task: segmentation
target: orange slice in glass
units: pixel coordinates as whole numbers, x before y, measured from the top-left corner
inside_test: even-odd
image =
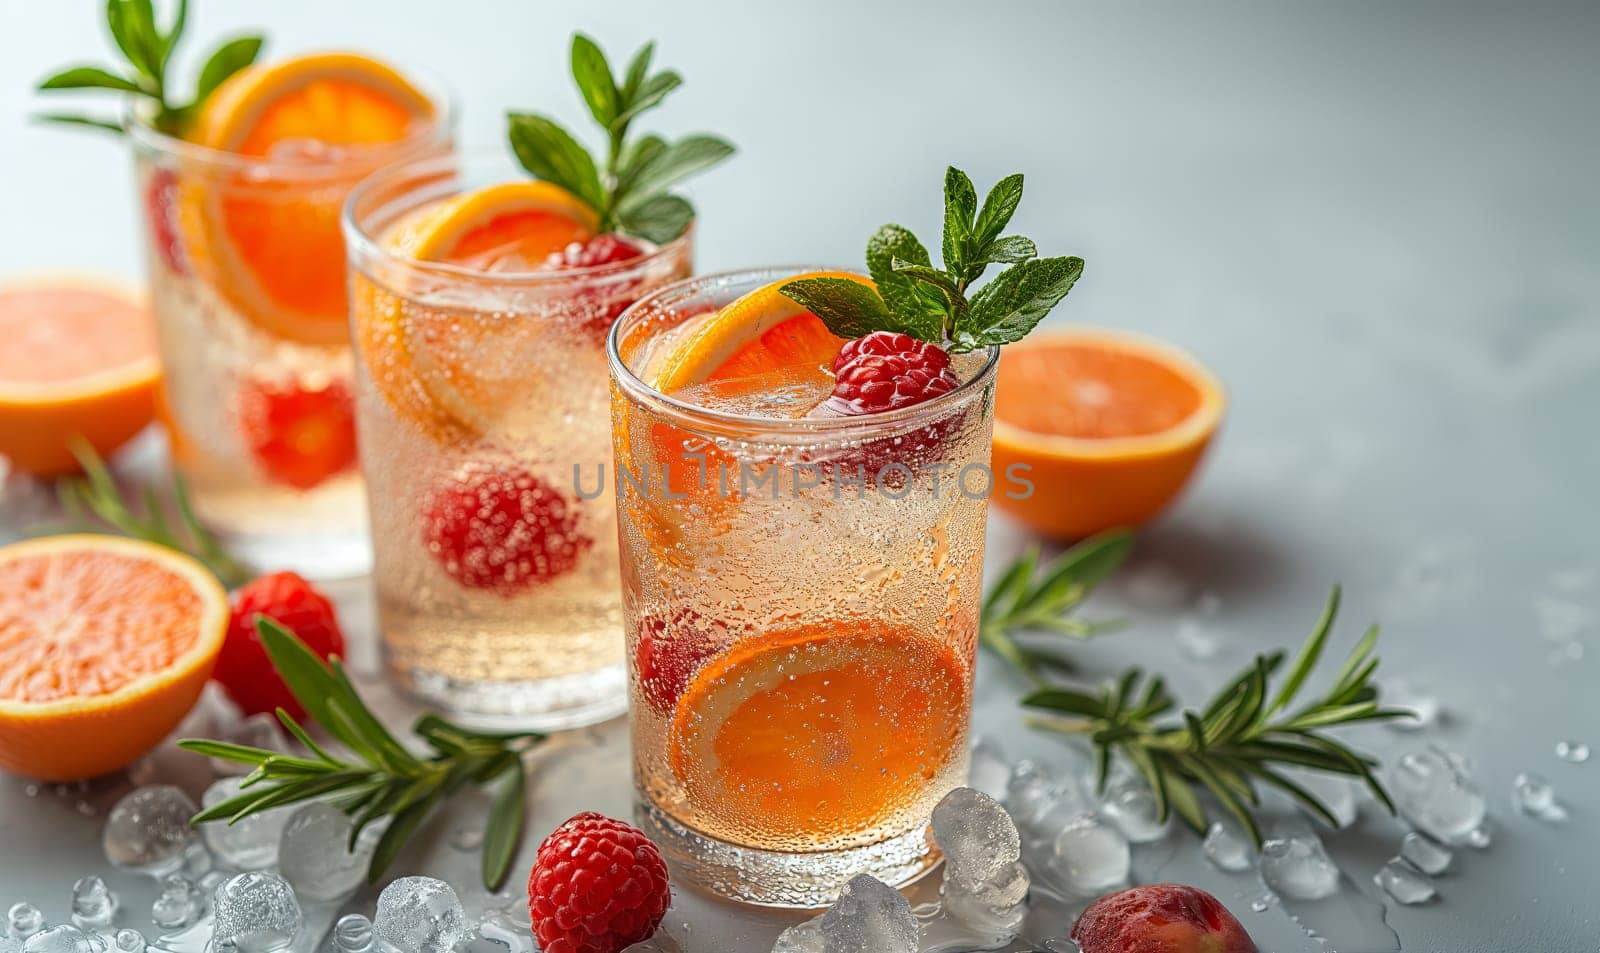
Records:
[[[846,621],[766,633],[734,645],[701,667],[679,698],[669,728],[668,761],[704,821],[743,842],[790,850],[845,846],[915,804],[963,745],[971,689],[969,668],[950,644],[904,626],[864,621]]]
[[[1015,472],[1033,484],[1032,495],[1021,500],[997,491],[993,503],[1030,528],[1055,537],[1077,538],[1117,526],[1136,526],[1156,516],[1178,495],[1197,465],[1223,417],[1226,400],[1221,384],[1192,357],[1165,343],[1119,331],[1077,328],[1035,334],[1002,350],[996,388],[993,467],[1003,481]]]
[[[211,672],[229,623],[229,599],[213,575],[189,557],[152,544],[107,536],[73,535],[42,538],[0,547],[0,768],[44,780],[63,781],[93,777],[125,767],[157,745],[194,705]]]
[[[524,397],[534,359],[516,359],[517,352],[545,346],[534,323],[491,308],[445,307],[414,301],[357,277],[353,304],[354,326],[373,380],[393,410],[439,440],[470,439],[494,427],[495,418]],[[594,236],[599,221],[595,211],[570,193],[551,183],[531,180],[500,184],[461,194],[398,221],[381,242],[388,251],[411,260],[447,263],[485,271],[486,294],[498,267],[520,272],[539,270],[550,253]]]
[[[310,345],[341,345],[348,341],[345,258],[339,218],[346,192],[373,168],[374,156],[358,150],[401,142],[420,133],[435,118],[436,106],[397,71],[373,59],[354,53],[323,53],[299,57],[268,66],[251,66],[233,75],[208,97],[189,137],[200,145],[244,156],[296,160],[307,171],[290,174],[197,171],[180,177],[179,217],[193,269],[247,319],[269,334]]]
[[[141,292],[98,278],[57,277],[0,285],[0,404],[0,453],[18,470],[46,477],[75,471],[78,465],[69,448],[70,439],[80,435],[102,456],[111,453],[153,420],[160,372],[151,317]]]

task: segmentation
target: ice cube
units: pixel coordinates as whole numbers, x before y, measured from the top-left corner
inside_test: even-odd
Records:
[[[71,896],[71,920],[74,925],[85,931],[103,930],[111,924],[117,909],[117,898],[100,877],[91,875],[80,879],[73,886]]]
[[[1517,775],[1514,780],[1512,795],[1513,807],[1524,813],[1544,820],[1558,822],[1567,819],[1567,811],[1556,799],[1553,787],[1540,775],[1524,772]]]
[[[19,902],[12,905],[8,910],[7,929],[7,936],[25,939],[44,928],[44,919],[41,911],[31,903]]]
[[[42,930],[31,935],[23,942],[22,949],[25,953],[104,953],[108,945],[103,937],[93,933],[87,933],[72,924],[63,924]]]
[[[1131,863],[1131,851],[1126,837],[1116,828],[1089,814],[1081,814],[1068,822],[1055,838],[1051,855],[1045,862],[1046,869],[1063,887],[1076,894],[1090,896],[1122,884],[1128,879]]]
[[[1019,828],[1036,836],[1054,832],[1072,818],[1090,809],[1089,799],[1081,787],[1070,777],[1054,778],[1034,762],[1022,760],[1014,767],[1007,788],[1005,804]]]
[[[969,771],[969,786],[984,793],[997,800],[1005,799],[1011,770],[1002,748],[995,740],[986,736],[980,736],[975,739],[972,749]]]
[[[198,919],[202,911],[203,898],[192,881],[183,875],[173,874],[163,880],[160,892],[152,905],[151,918],[155,925],[164,930],[174,930],[183,928]]]
[[[1399,811],[1425,833],[1447,844],[1466,843],[1471,834],[1483,824],[1486,813],[1485,800],[1470,777],[1464,772],[1464,764],[1435,746],[1401,756],[1388,773],[1389,790]]]
[[[302,912],[294,891],[284,878],[275,873],[254,871],[237,874],[217,885],[213,897],[215,928],[214,940],[217,946],[231,943],[238,953],[267,953],[285,948],[292,944],[302,924]]]
[[[907,900],[897,891],[872,876],[863,874],[851,879],[836,902],[821,916],[819,927],[823,953],[917,953],[920,942],[920,932]]]
[[[1403,858],[1425,873],[1436,876],[1449,868],[1454,854],[1447,848],[1423,834],[1413,831],[1406,834],[1402,840],[1400,853]]]
[[[251,870],[268,868],[277,861],[279,837],[293,809],[279,808],[247,816],[231,823],[224,820],[212,821],[199,826],[210,851],[225,865],[240,870]],[[224,777],[211,785],[202,795],[202,805],[208,809],[238,796],[242,790],[242,779],[238,777]]]
[[[1268,888],[1278,894],[1300,900],[1315,900],[1331,896],[1339,890],[1340,873],[1316,834],[1307,829],[1290,831],[1265,841],[1258,863],[1261,879]]]
[[[221,740],[229,743],[288,754],[299,753],[286,737],[280,723],[273,714],[259,713],[246,717],[222,732]],[[208,760],[214,773],[220,776],[244,775],[253,770],[251,766],[212,757]]]
[[[339,918],[334,931],[334,945],[337,953],[372,953],[375,946],[372,922],[366,916],[359,914],[349,914]]]
[[[1244,838],[1237,829],[1222,821],[1212,821],[1203,842],[1204,852],[1212,864],[1224,871],[1237,872],[1249,869],[1255,860],[1252,844]]]
[[[1344,829],[1353,824],[1358,817],[1357,785],[1353,780],[1346,776],[1308,770],[1299,770],[1290,772],[1293,781],[1315,797],[1332,814],[1335,821],[1334,829]],[[1327,824],[1326,819],[1300,806],[1320,823]]]
[[[197,838],[189,820],[198,810],[192,800],[180,789],[171,785],[152,785],[133,790],[115,805],[104,828],[102,841],[105,854],[112,864],[160,878],[183,866],[186,848]]]
[[[404,953],[447,953],[466,935],[466,919],[462,906],[453,889],[445,882],[428,877],[414,876],[397,879],[384,888],[379,897],[374,922],[375,935]]]
[[[1423,903],[1433,898],[1437,894],[1430,878],[1402,858],[1396,857],[1384,865],[1374,876],[1374,883],[1387,894],[1401,904],[1412,905]]]
[[[363,883],[374,846],[370,841],[359,842],[354,853],[348,849],[353,822],[347,814],[324,802],[311,802],[295,810],[283,829],[277,853],[280,871],[300,895],[312,900],[329,901],[341,899],[355,892]]]
[[[959,921],[993,939],[1014,937],[1026,915],[1026,898],[1030,884],[1028,874],[1020,862],[1021,838],[1012,818],[994,798],[972,788],[958,788],[950,792],[935,808],[931,819],[934,837],[945,857],[945,873],[942,892],[947,910]]]
[[[1159,819],[1159,806],[1155,795],[1145,780],[1135,774],[1118,772],[1110,779],[1101,801],[1102,812],[1123,834],[1131,843],[1146,843],[1158,840],[1167,835],[1170,819]]]
[[[113,945],[116,953],[144,953],[147,946],[146,938],[138,930],[130,928],[124,928],[117,931],[114,936]]]
[[[820,926],[820,917],[791,926],[779,935],[770,953],[826,953]]]

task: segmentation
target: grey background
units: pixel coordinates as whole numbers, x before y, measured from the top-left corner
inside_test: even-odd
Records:
[[[1493,848],[1461,857],[1434,904],[1388,911],[1409,951],[1595,950],[1600,758],[1575,766],[1553,755],[1562,737],[1600,745],[1599,439],[1600,379],[1600,7],[1592,4],[1294,3],[702,3],[688,4],[277,0],[272,4],[208,1],[191,16],[195,37],[258,25],[271,32],[271,55],[336,44],[358,46],[447,75],[462,95],[464,143],[498,143],[502,107],[538,108],[578,124],[582,109],[565,76],[566,34],[578,26],[619,54],[650,36],[689,82],[652,123],[669,134],[709,127],[737,141],[743,155],[696,185],[703,270],[816,259],[853,263],[872,228],[896,220],[933,237],[942,167],[955,162],[985,185],[1013,169],[1028,173],[1028,194],[1015,225],[1049,253],[1083,255],[1089,268],[1059,319],[1140,329],[1187,346],[1229,384],[1233,407],[1219,443],[1182,507],[1145,534],[1133,566],[1092,608],[1137,624],[1078,653],[1088,679],[1136,662],[1168,671],[1191,697],[1259,650],[1299,642],[1333,579],[1347,586],[1341,649],[1372,619],[1385,623],[1384,669],[1423,684],[1446,703],[1447,721],[1424,736],[1374,732],[1362,738],[1385,755],[1436,740],[1473,757],[1496,824]],[[97,3],[0,2],[0,274],[73,266],[139,273],[126,155],[115,142],[25,125],[31,83],[60,63],[106,56]],[[104,810],[124,782],[29,800],[20,779],[0,778],[0,902],[29,897],[61,920],[68,884],[98,863],[98,821],[76,810]],[[625,736],[616,724],[566,740],[547,757],[532,791],[536,835],[579,808],[627,811]],[[764,950],[783,919],[722,907],[682,890],[668,926],[685,950]],[[1158,876],[1207,885],[1242,917],[1265,950],[1317,950],[1280,911],[1250,912],[1254,887],[1210,871],[1186,833]],[[1013,749],[1061,758],[1059,744],[1020,730],[1010,699],[1018,687],[985,661],[979,722]],[[1365,804],[1361,823],[1329,844],[1363,888],[1404,829]],[[1513,775],[1527,769],[1546,775],[1574,816],[1560,828],[1513,814],[1507,800]],[[472,858],[448,848],[451,819],[406,863],[468,882]],[[1202,666],[1174,649],[1180,625],[1202,625],[1224,640],[1219,658]],[[1023,544],[1015,529],[996,517],[991,569]],[[370,638],[360,585],[342,594],[350,629]],[[4,518],[19,521],[35,488],[7,483]],[[120,881],[142,918],[149,889]]]

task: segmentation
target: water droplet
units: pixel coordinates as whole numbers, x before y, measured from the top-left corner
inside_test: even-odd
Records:
[[[1524,772],[1518,774],[1514,780],[1511,798],[1514,808],[1521,812],[1547,821],[1558,822],[1567,819],[1567,811],[1556,799],[1554,789],[1541,775]]]
[[[1588,744],[1580,741],[1562,740],[1555,745],[1555,754],[1564,761],[1577,764],[1586,762],[1590,756],[1590,748]]]
[[[1423,903],[1436,896],[1436,890],[1428,877],[1401,858],[1397,857],[1392,859],[1374,875],[1374,883],[1387,894],[1401,904],[1412,905]]]

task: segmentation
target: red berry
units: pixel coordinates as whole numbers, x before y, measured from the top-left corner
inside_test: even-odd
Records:
[[[1079,943],[1082,953],[1258,953],[1257,947],[1241,924],[1215,897],[1195,887],[1171,883],[1140,886],[1102,897],[1086,908],[1072,928],[1071,938]]]
[[[332,381],[319,388],[305,388],[296,383],[250,381],[241,390],[239,400],[239,423],[254,457],[272,480],[303,490],[313,488],[327,479],[352,468],[356,462],[356,439],[354,406],[350,391],[342,382]]]
[[[630,240],[614,234],[602,234],[589,239],[586,243],[572,242],[559,251],[551,252],[546,261],[546,267],[556,269],[596,267],[630,260],[644,255],[644,249]]]
[[[671,901],[667,868],[657,848],[638,828],[593,812],[583,812],[563,823],[541,843],[529,880],[530,913],[533,932],[543,953],[616,953],[653,935]]]
[[[877,413],[917,404],[954,389],[960,383],[950,368],[950,356],[936,345],[895,332],[878,331],[844,344],[833,362],[835,386],[824,406],[837,414],[854,415]]]
[[[189,271],[176,221],[176,197],[177,187],[176,176],[168,169],[153,169],[147,181],[144,196],[146,216],[151,230],[151,242],[156,253],[170,270],[180,275],[187,275]]]
[[[428,500],[424,526],[425,543],[448,575],[467,588],[489,590],[507,598],[572,570],[583,552],[592,547],[595,540],[580,531],[581,515],[573,503],[532,474],[522,470],[500,470],[476,464],[457,479],[435,491]]]
[[[666,714],[672,710],[694,673],[726,640],[726,624],[709,619],[689,607],[672,611],[669,620],[649,614],[641,618],[635,654],[637,677],[646,700],[657,713]]]
[[[345,643],[332,603],[303,578],[292,572],[279,572],[256,578],[235,593],[229,629],[212,675],[245,715],[270,713],[281,707],[298,719],[306,714],[282,681],[265,653],[255,624],[258,616],[266,616],[288,629],[321,658],[344,655]]]

